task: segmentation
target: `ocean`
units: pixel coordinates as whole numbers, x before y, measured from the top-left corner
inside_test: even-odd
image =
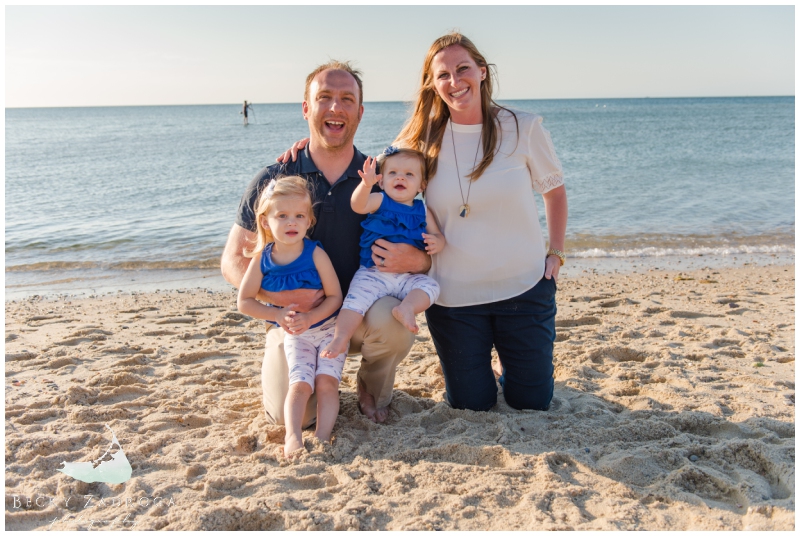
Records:
[[[299,104],[255,104],[253,121],[246,127],[241,123],[240,104],[225,105],[6,109],[5,240],[6,300],[35,295],[71,294],[182,288],[228,288],[219,274],[218,261],[246,183],[263,167],[308,131]],[[768,255],[793,258],[795,215],[794,97],[720,98],[539,100],[501,101],[505,107],[542,114],[564,169],[569,205],[566,250],[571,259],[643,259],[703,256],[710,261]],[[408,105],[400,102],[365,103],[365,112],[354,143],[362,152],[375,155],[391,142],[407,117]]]

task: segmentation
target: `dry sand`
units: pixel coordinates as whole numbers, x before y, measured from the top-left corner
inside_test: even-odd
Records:
[[[749,267],[682,272],[655,270],[643,273],[566,275],[560,280],[554,399],[549,412],[514,411],[502,401],[489,413],[453,410],[443,403],[443,379],[426,327],[399,370],[388,425],[373,424],[359,414],[353,389],[357,358],[349,358],[341,388],[342,405],[331,446],[316,442],[306,432],[308,453],[289,463],[279,457],[284,427],[267,425],[261,408],[260,367],[264,337],[263,324],[236,312],[233,292],[169,292],[6,302],[5,488],[7,529],[135,528],[140,529],[527,529],[645,529],[649,530],[794,529],[795,507],[794,266]],[[126,484],[84,484],[57,471],[63,461],[90,461],[101,456],[112,440],[104,425],[112,426],[134,470]]]

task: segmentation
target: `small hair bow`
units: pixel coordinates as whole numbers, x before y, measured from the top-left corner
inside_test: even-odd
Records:
[[[277,179],[273,179],[268,185],[266,190],[263,195],[266,200],[270,199],[274,193],[275,188],[277,181]]]
[[[399,150],[397,147],[389,145],[383,152],[383,156],[390,156],[399,152]]]

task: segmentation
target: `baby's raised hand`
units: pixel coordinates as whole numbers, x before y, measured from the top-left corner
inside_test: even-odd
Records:
[[[426,245],[425,251],[430,255],[432,255],[441,252],[444,247],[445,243],[444,237],[426,233],[422,233],[423,239]]]
[[[371,188],[375,184],[383,177],[380,174],[376,175],[376,159],[368,156],[364,163],[363,168],[363,172],[358,170],[358,173],[365,185]]]

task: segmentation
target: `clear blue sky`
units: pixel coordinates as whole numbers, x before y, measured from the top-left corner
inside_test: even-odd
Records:
[[[301,102],[305,75],[328,58],[349,59],[364,71],[365,101],[411,100],[418,85],[422,60],[432,40],[456,27],[466,34],[499,69],[500,99],[794,95],[794,6],[667,6],[663,7],[423,6],[371,7],[367,6],[157,7],[47,7],[7,6],[5,10],[6,78],[6,107],[237,103],[245,99],[255,102]]]

